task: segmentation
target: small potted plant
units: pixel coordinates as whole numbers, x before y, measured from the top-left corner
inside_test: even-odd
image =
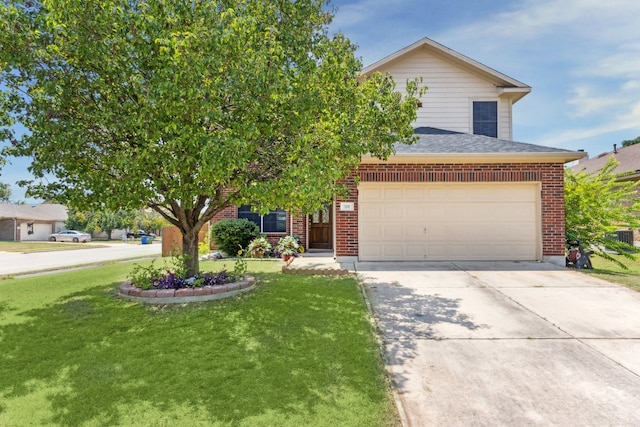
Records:
[[[263,236],[259,236],[250,242],[247,248],[247,250],[253,258],[263,258],[264,254],[270,251],[272,247],[268,240]]]
[[[299,251],[300,246],[296,238],[292,236],[286,236],[281,238],[280,238],[276,247],[276,251],[280,253],[287,266],[293,261],[293,258]]]

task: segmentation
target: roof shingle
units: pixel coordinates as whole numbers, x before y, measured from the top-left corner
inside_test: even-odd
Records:
[[[506,140],[485,136],[464,133],[429,127],[419,127],[414,130],[419,139],[413,145],[395,144],[396,154],[496,154],[557,153],[574,153],[574,151]]]
[[[59,204],[47,203],[36,205],[23,205],[4,203],[0,203],[0,219],[7,218],[11,219],[30,220],[53,221],[66,221],[68,218],[67,208],[63,205]]]

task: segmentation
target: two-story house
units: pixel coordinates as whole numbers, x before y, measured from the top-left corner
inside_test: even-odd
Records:
[[[337,261],[458,260],[541,260],[564,265],[565,250],[563,176],[564,163],[583,157],[583,153],[512,141],[512,105],[532,90],[528,86],[429,39],[425,38],[365,68],[362,73],[384,72],[391,73],[401,92],[407,79],[421,77],[428,90],[422,98],[415,127],[418,140],[414,145],[397,145],[395,154],[385,161],[372,157],[364,157],[357,171],[345,182],[350,192],[348,196],[329,202],[323,210],[307,216],[298,216],[282,211],[274,211],[263,217],[250,211],[248,206],[228,208],[214,219],[244,217],[256,222],[264,233],[274,238],[287,234],[298,235],[306,247],[332,250]]]

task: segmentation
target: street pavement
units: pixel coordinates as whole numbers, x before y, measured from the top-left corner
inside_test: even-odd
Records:
[[[159,256],[161,252],[161,243],[157,241],[153,243],[143,245],[139,241],[126,244],[119,242],[93,242],[93,244],[107,247],[90,247],[78,249],[59,251],[26,253],[0,252],[0,276],[14,275],[97,264],[111,261]],[[61,245],[86,245],[81,243],[65,243],[57,242]]]
[[[640,325],[640,293],[551,264],[518,262],[455,262],[436,263],[357,263],[356,268],[374,312],[404,426],[520,426],[527,425],[588,426],[640,426]]]

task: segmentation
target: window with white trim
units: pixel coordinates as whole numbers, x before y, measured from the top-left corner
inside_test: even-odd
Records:
[[[473,101],[473,133],[479,135],[484,135],[497,138],[498,134],[498,122],[497,101]]]
[[[258,213],[252,211],[250,205],[243,205],[238,208],[238,218],[244,218],[258,225],[261,233],[282,233],[286,232],[286,211],[280,209],[272,210],[266,215],[261,215]]]

